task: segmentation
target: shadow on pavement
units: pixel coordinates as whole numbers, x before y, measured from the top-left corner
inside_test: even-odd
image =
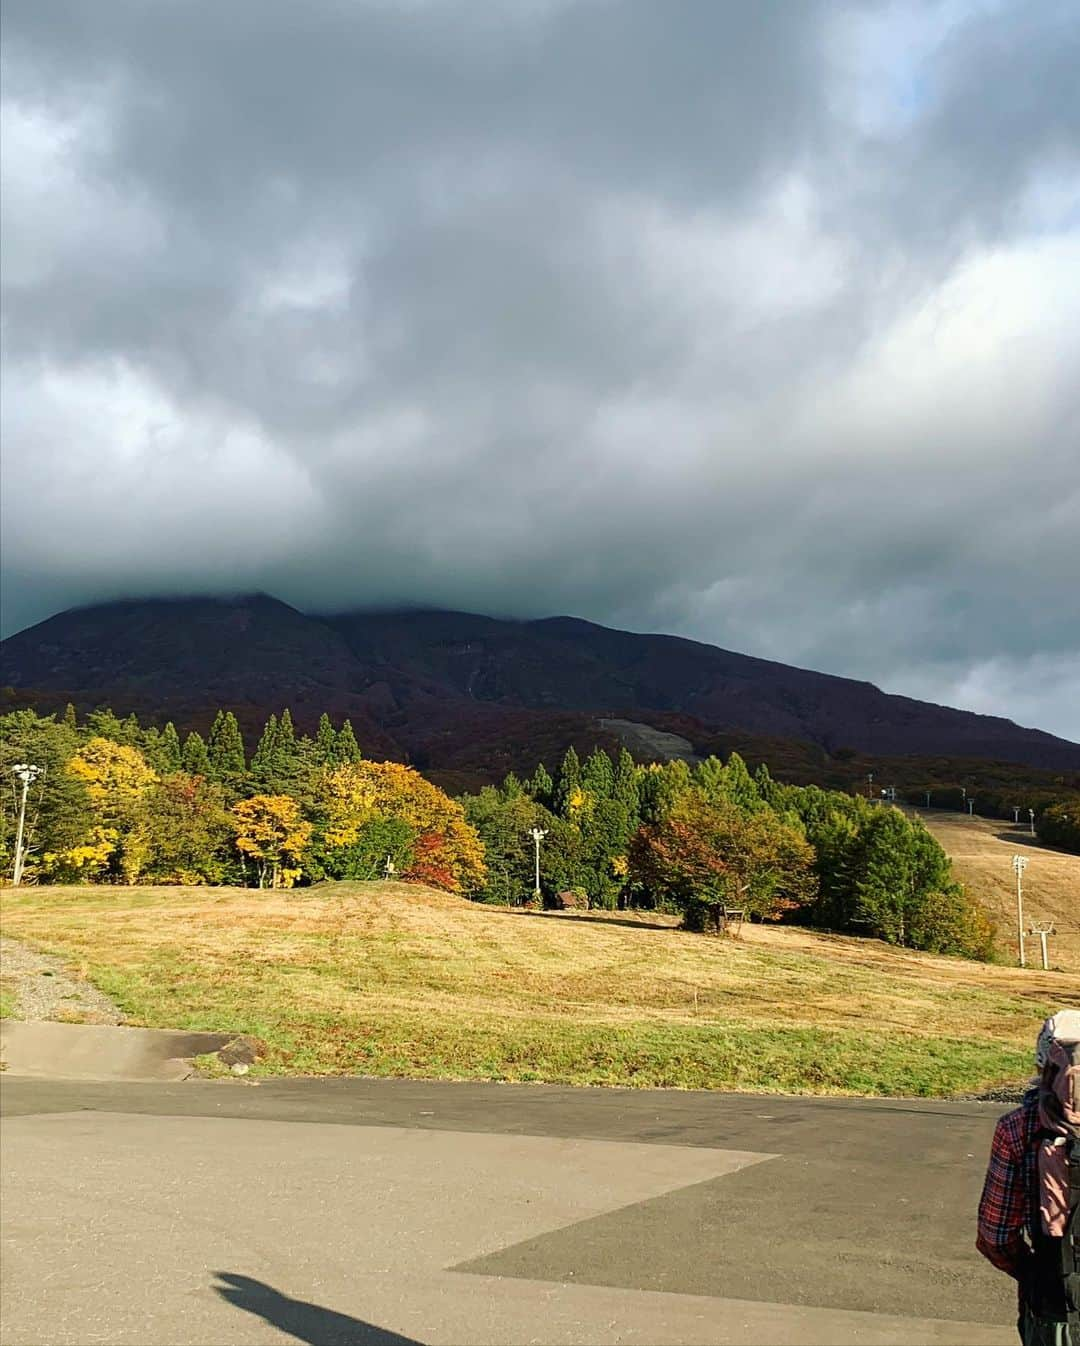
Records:
[[[234,1306],[258,1316],[283,1331],[312,1346],[422,1346],[414,1340],[347,1315],[283,1295],[267,1284],[237,1273],[218,1272],[214,1273],[224,1284],[213,1286],[217,1293]]]

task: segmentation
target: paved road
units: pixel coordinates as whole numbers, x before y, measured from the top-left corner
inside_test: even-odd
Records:
[[[1007,1343],[1014,1339],[1010,1290],[972,1251],[972,1216],[996,1108],[978,1104],[808,1100],[669,1092],[354,1080],[154,1084],[4,1080],[3,1340],[7,1345],[244,1346],[300,1341],[327,1346],[405,1343]]]

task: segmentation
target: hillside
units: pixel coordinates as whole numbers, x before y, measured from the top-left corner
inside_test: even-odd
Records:
[[[1057,933],[1048,940],[1049,965],[1080,972],[1080,857],[1041,845],[1025,828],[993,820],[959,814],[919,810],[919,815],[950,857],[956,875],[993,916],[998,925],[998,946],[1010,957],[1016,956],[1016,887],[1012,856],[1020,853],[1029,861],[1023,877],[1025,925],[1054,923]],[[1041,957],[1038,939],[1027,939],[1028,965],[1038,967]]]
[[[449,612],[392,612],[308,616],[264,594],[242,598],[127,601],[61,613],[0,644],[0,684],[11,689],[7,702],[53,708],[70,699],[84,709],[103,702],[157,722],[172,717],[181,728],[202,727],[219,706],[233,709],[248,732],[287,703],[301,727],[310,727],[323,710],[338,718],[349,715],[368,754],[408,759],[428,771],[457,774],[462,784],[556,759],[572,740],[582,747],[617,742],[617,732],[599,725],[601,718],[655,726],[711,747],[725,739],[764,760],[776,761],[775,744],[797,745],[790,755],[814,760],[902,754],[1008,762],[1060,772],[1080,772],[1080,746],[1009,721],[888,695],[869,684],[782,665],[674,637],[625,633],[568,617],[522,622]],[[775,747],[753,754],[754,743]]]
[[[1037,1025],[1051,1007],[1080,998],[1080,979],[913,953],[870,941],[782,928],[746,927],[739,941],[681,933],[670,918],[637,913],[574,915],[486,907],[415,885],[341,883],[285,892],[212,888],[31,888],[3,893],[3,934],[65,957],[140,1024],[254,1033],[269,1044],[268,1070],[278,1073],[343,1073],[825,1093],[939,1095],[980,1089],[1024,1078]]]

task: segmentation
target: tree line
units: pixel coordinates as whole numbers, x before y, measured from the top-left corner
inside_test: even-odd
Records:
[[[923,824],[896,809],[839,791],[776,782],[763,764],[752,775],[737,752],[724,761],[712,756],[693,768],[681,761],[639,767],[624,749],[615,760],[599,749],[582,762],[570,747],[554,779],[542,764],[524,782],[511,773],[502,784],[462,798],[466,818],[484,841],[488,874],[479,896],[497,903],[518,900],[532,888],[533,828],[543,832],[543,873],[546,893],[568,890],[598,907],[649,907],[682,912],[687,924],[700,929],[710,905],[741,909],[752,918],[794,920],[820,928],[874,936],[902,946],[987,958],[994,944],[991,920],[952,877],[948,857]]]
[[[6,779],[0,822],[0,863],[11,872],[20,799],[12,765],[23,761],[44,768],[28,793],[24,842],[28,877],[44,882],[232,884],[279,888],[322,879],[397,877],[470,893],[484,880],[483,847],[459,805],[414,770],[396,763],[364,761],[348,720],[336,728],[324,714],[313,737],[297,734],[289,710],[270,716],[249,760],[235,714],[219,711],[207,738],[191,732],[181,741],[173,725],[142,727],[134,715],[121,720],[108,710],[95,710],[80,724],[71,706],[62,718],[22,710],[0,717],[0,759]]]
[[[541,900],[569,891],[580,906],[656,908],[681,913],[688,928],[701,928],[716,908],[737,908],[753,919],[786,920],[877,937],[905,946],[983,958],[991,952],[993,933],[988,920],[951,877],[947,856],[924,827],[895,809],[835,790],[782,784],[762,765],[752,775],[737,753],[699,763],[637,764],[625,749],[614,756],[599,748],[583,759],[570,747],[553,777],[542,763],[526,780],[511,774],[500,784],[454,800],[407,765],[365,760],[348,720],[336,727],[324,714],[314,735],[297,734],[289,710],[270,716],[250,757],[234,714],[220,711],[206,739],[97,709],[80,721],[72,707],[61,717],[20,710],[0,717],[0,760],[7,783],[0,812],[0,863],[10,873],[20,795],[10,766],[27,761],[45,768],[29,792],[25,841],[28,879],[44,882],[179,883],[285,887],[327,879],[398,878],[435,885],[481,901],[510,904],[530,901],[535,881],[534,830],[542,833]]]

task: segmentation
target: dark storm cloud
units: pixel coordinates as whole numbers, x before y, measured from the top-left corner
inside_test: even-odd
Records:
[[[6,7],[4,89],[4,530],[7,630],[68,604],[125,593],[266,588],[307,608],[418,601],[523,615],[568,611],[629,626],[670,630],[1080,735],[1080,618],[1075,601],[1080,510],[1080,22],[1071,3],[713,4],[551,0],[546,3],[48,4],[15,1]]]

